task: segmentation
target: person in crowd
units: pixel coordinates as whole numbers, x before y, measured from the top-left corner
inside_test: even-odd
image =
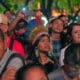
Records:
[[[48,80],[48,77],[44,68],[42,68],[44,67],[38,64],[29,64],[19,69],[16,74],[16,80]]]
[[[26,22],[27,24],[25,24],[25,29],[26,27],[28,28],[28,25],[27,25],[28,23],[27,23],[27,18],[29,14],[29,12],[27,16],[27,13],[26,14],[21,11],[20,11],[17,13],[17,15],[14,20],[9,24],[8,33],[11,35],[14,33],[13,31],[14,31],[15,28],[20,20],[22,19],[24,19],[24,22]],[[27,31],[26,31],[26,29],[24,30],[24,29],[21,29],[20,28],[16,31],[19,32],[21,35],[17,35],[18,38],[17,39],[20,40],[21,43],[26,46],[24,48],[25,48],[25,52],[27,52],[28,50],[26,49],[27,48],[27,45],[29,45],[29,41],[28,41],[28,38],[27,35],[26,35],[27,31],[29,30],[27,29]],[[26,31],[26,33],[22,34],[24,32]],[[19,38],[21,38],[19,39]],[[28,44],[26,45],[26,44]],[[21,30],[21,31],[20,31]],[[23,31],[22,30],[23,30]],[[22,32],[22,33],[21,32]],[[27,39],[27,40],[26,40]]]
[[[28,50],[26,49],[28,47],[29,41],[27,40],[26,32],[27,32],[27,26],[28,26],[28,24],[27,21],[23,19],[20,19],[16,25],[15,29],[14,29],[14,35],[15,35],[15,37],[18,41],[22,43],[23,47],[25,48],[25,53],[28,53],[26,52]],[[26,48],[25,47],[26,47]]]
[[[22,12],[19,12],[13,21],[11,21],[11,23],[9,25],[9,29],[8,30],[10,33],[10,35],[13,31],[15,27],[19,20],[23,18],[24,20],[25,16]]]
[[[66,47],[61,50],[61,55],[60,55],[60,63],[62,67],[64,65],[64,55],[67,55],[66,51],[68,51],[68,48],[70,51],[72,51],[72,49],[74,49],[74,48],[76,49],[75,45],[79,45],[80,48],[80,24],[79,23],[72,23],[72,24],[70,24],[69,28],[68,28],[68,32],[70,36],[71,41],[70,44],[69,44]],[[71,54],[73,54],[74,51]],[[69,48],[70,48],[70,49]],[[69,52],[70,53],[70,52]],[[65,56],[66,57],[66,56]],[[74,58],[75,59],[75,58]]]
[[[10,50],[7,48],[6,49],[5,43],[6,45],[5,40],[4,32],[0,29],[0,80],[15,80],[15,76],[16,72],[20,67],[24,66],[24,61],[22,57],[15,52]],[[2,23],[2,24],[1,24],[0,22],[0,28],[1,26],[2,25],[7,25]]]
[[[65,51],[64,60],[64,64],[63,68],[65,72],[69,78],[71,80],[79,80],[80,78],[80,43],[76,43],[78,44],[74,43],[70,45]],[[79,32],[79,34],[80,34],[80,33]]]
[[[8,25],[8,21],[7,17],[3,14],[0,14],[0,20],[1,18],[0,23],[0,29],[4,32],[5,38],[5,44],[6,48],[10,48],[8,49],[16,51],[19,55],[20,54],[25,60],[25,56],[22,55],[25,55],[23,46],[22,45],[18,40],[14,40],[13,42],[13,39],[10,38],[13,37],[14,38],[13,34],[8,35],[8,29],[9,29]],[[14,42],[14,46],[12,46],[13,44]],[[9,40],[11,39],[11,41]]]
[[[52,80],[80,80],[80,43],[72,43],[74,44],[69,45],[64,52],[65,53],[64,56],[64,61],[63,59],[64,65],[59,68],[58,73],[59,75],[59,71],[60,69],[60,74],[62,74],[62,77],[60,76],[61,77],[57,76],[58,77],[55,76],[55,78],[51,77],[48,78]],[[52,76],[57,75],[56,74],[55,70],[54,73],[53,72]],[[80,40],[78,41],[80,42]],[[51,79],[51,78],[52,78],[53,79]],[[50,76],[51,76],[51,75],[50,75]]]
[[[64,47],[70,42],[69,40],[69,36],[67,30],[69,26],[68,27],[69,23],[68,25],[68,20],[66,15],[61,15],[58,17],[62,20],[64,28],[63,27],[63,31],[61,35],[63,44],[63,48]]]
[[[55,59],[52,55],[51,51],[51,47],[50,38],[47,31],[43,26],[39,25],[40,26],[35,27],[30,34],[30,37],[29,37],[32,44],[31,56],[30,54],[27,60],[28,62],[28,64],[33,63],[35,63],[43,65],[48,74],[49,78],[49,80],[55,80],[59,79],[64,80],[63,76],[61,76],[63,75],[58,72],[60,72],[59,69],[57,73],[56,71],[58,68],[58,67],[57,63]],[[55,76],[54,74],[55,71]],[[29,62],[28,60],[29,58]]]
[[[61,54],[59,54],[62,47],[62,43],[61,34],[63,31],[63,22],[58,18],[51,20],[50,24],[48,29],[51,40],[51,42],[53,50],[53,56],[55,56],[58,60],[60,55]]]
[[[13,14],[12,13],[11,11],[7,9],[7,10],[4,11],[4,15],[6,15],[9,21],[9,25],[11,23]]]
[[[34,14],[35,20],[38,25],[42,24],[41,19],[42,13],[40,9],[36,10],[35,9]]]
[[[8,40],[8,46],[10,49],[15,51],[21,55],[22,55],[23,58],[26,59],[26,55],[24,49],[24,44],[26,44],[27,40],[25,34],[25,33],[27,29],[26,26],[27,28],[27,23],[24,19],[20,19],[17,23],[14,30],[13,35],[12,34]],[[18,48],[18,46],[19,46],[19,47]]]
[[[48,73],[52,71],[54,67],[55,69],[58,68],[54,66],[55,63],[51,53],[51,49],[50,40],[48,33],[45,28],[44,29],[42,25],[38,25],[40,26],[35,27],[30,34],[30,40],[32,44],[32,49],[30,57],[29,55],[29,60],[30,58],[33,62],[38,63],[44,65],[44,66],[46,69]]]
[[[26,35],[29,40],[29,35],[32,29],[38,25],[42,25],[42,19],[41,21],[42,11],[41,13],[40,9],[36,10],[35,9],[33,16],[34,18],[29,21],[28,24]]]
[[[0,14],[0,28],[3,32],[6,39],[5,38],[5,43],[7,43],[7,36],[8,38],[7,34],[8,26],[8,21],[7,17],[3,14]],[[5,44],[6,46],[7,48],[7,44]]]
[[[68,25],[67,15],[66,17],[66,15],[60,15],[59,18],[63,21],[64,27],[65,29]]]
[[[16,25],[14,29],[14,33],[17,39],[18,40],[24,45],[26,42],[27,41],[25,33],[27,30],[27,26],[28,24],[26,20],[22,19],[20,19]]]

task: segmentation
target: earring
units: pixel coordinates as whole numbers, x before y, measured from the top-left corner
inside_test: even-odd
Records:
[[[49,55],[47,56],[52,57],[51,51],[49,49],[48,54]]]
[[[39,52],[38,48],[35,48],[35,53],[36,57],[39,57]]]
[[[51,57],[52,57],[52,48],[53,48],[50,42],[50,50],[48,52],[48,56]]]

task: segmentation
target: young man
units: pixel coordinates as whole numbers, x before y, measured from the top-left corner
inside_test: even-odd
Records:
[[[63,30],[63,23],[59,18],[55,18],[57,19],[52,20],[50,24],[51,27],[49,29],[49,33],[51,40],[52,47],[53,55],[54,56],[57,58],[59,58],[60,53],[59,55],[59,53],[62,46],[61,39],[61,34]]]

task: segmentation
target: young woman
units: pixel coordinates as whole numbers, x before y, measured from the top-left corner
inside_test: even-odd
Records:
[[[71,40],[70,44],[66,46],[66,47],[61,50],[60,62],[61,66],[64,65],[64,62],[63,62],[65,50],[70,46],[73,46],[78,44],[79,46],[80,42],[80,24],[74,23],[72,23],[69,27],[68,32],[70,36]]]
[[[79,80],[80,79],[78,75],[80,75],[80,71],[79,70],[80,69],[80,24],[77,23],[73,23],[70,25],[70,27],[68,31],[69,31],[69,33],[71,37],[71,43],[67,47],[61,50],[61,58],[62,60],[61,61],[63,61],[64,63],[63,65],[64,65],[64,69],[70,79],[71,78],[72,80]],[[78,71],[79,71],[79,74],[78,74]],[[78,70],[78,71],[77,71]],[[78,79],[79,78],[79,79]]]
[[[47,76],[49,76],[49,80],[60,80],[58,79],[63,80],[64,80],[61,75],[59,69],[57,73],[56,71],[58,68],[57,63],[53,56],[52,57],[51,48],[50,39],[48,34],[44,28],[40,26],[39,26],[35,28],[34,27],[34,31],[33,29],[30,35],[30,39],[33,47],[32,46],[31,56],[30,54],[29,59],[31,59],[34,63],[39,64],[41,64],[45,69],[49,75]],[[55,76],[54,74],[55,72]]]

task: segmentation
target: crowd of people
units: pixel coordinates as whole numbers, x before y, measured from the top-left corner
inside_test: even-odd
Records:
[[[33,14],[34,18],[30,20],[28,20],[28,16],[23,13],[24,12],[19,12],[13,20],[12,19],[11,17],[13,16],[11,11],[10,10],[6,10],[2,15],[0,12],[0,80],[80,80],[80,40],[80,24],[79,22],[68,24],[67,16],[65,15],[61,15],[56,17],[52,17],[44,27],[44,22],[41,18],[43,15],[41,11],[39,10],[35,10]]]

